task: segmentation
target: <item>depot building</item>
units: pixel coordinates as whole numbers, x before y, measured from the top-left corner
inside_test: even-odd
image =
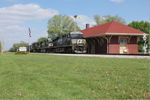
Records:
[[[144,32],[138,30],[123,24],[116,22],[112,21],[114,22],[111,22],[104,24],[92,27],[89,27],[89,24],[86,25],[86,29],[81,31],[86,39],[87,43],[87,53],[92,54],[138,54],[138,38],[143,36],[144,34]]]

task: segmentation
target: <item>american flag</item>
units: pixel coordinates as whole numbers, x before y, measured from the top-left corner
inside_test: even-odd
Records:
[[[29,27],[29,37],[31,37],[31,29]]]

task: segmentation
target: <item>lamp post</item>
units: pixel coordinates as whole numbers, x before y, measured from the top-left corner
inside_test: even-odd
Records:
[[[79,15],[76,15],[74,16],[75,22],[77,24],[76,20],[78,16]],[[76,25],[75,24],[74,28],[75,33],[77,30]]]

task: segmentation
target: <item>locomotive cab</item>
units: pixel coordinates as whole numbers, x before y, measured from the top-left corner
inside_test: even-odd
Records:
[[[81,38],[82,40],[83,36],[83,33],[79,32],[71,32],[70,35],[71,38],[74,39],[80,39]]]
[[[49,48],[53,47],[53,42],[51,38],[48,38],[48,46]]]
[[[72,46],[72,50],[76,53],[86,53],[86,41],[83,37],[83,33],[79,32],[71,32],[70,34]]]

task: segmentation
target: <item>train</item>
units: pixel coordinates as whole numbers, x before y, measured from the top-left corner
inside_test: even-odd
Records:
[[[45,40],[39,42],[35,42],[31,44],[29,48],[30,48],[30,52],[45,53],[86,53],[87,51],[87,45],[86,40],[83,36],[83,33],[79,32],[69,32],[71,33],[67,34],[53,38],[49,38]]]

